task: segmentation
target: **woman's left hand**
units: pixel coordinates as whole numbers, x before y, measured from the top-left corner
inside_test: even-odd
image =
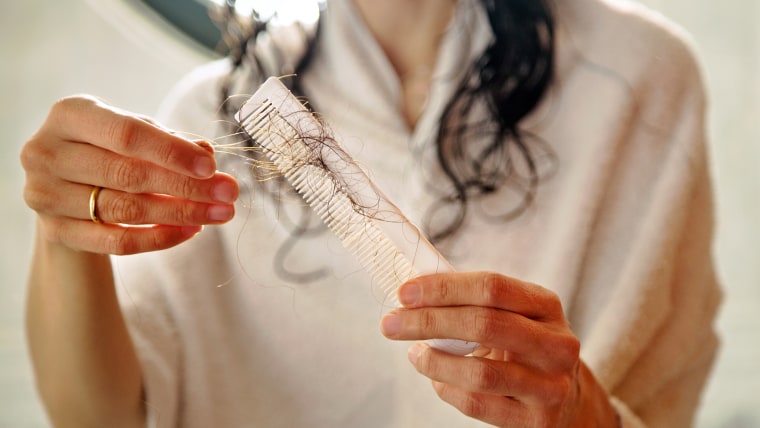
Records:
[[[469,357],[455,356],[419,343],[409,349],[409,359],[420,373],[430,378],[439,397],[467,415],[498,426],[517,427],[615,427],[618,423],[606,393],[579,357],[580,342],[571,330],[563,312],[561,302],[555,293],[542,287],[498,274],[481,272],[428,275],[412,279],[399,289],[399,299],[404,307],[388,313],[380,324],[384,335],[395,340],[422,340],[434,338],[451,338],[480,343],[480,347]]]

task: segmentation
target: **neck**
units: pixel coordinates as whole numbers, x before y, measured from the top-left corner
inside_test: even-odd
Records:
[[[440,42],[454,12],[455,0],[353,0],[357,8],[369,29],[388,58],[401,82],[403,93],[403,102],[402,109],[408,124],[413,127],[420,114],[426,98],[432,72],[437,56]]]
[[[455,0],[353,0],[371,32],[388,57],[399,76],[403,76],[416,70],[421,65],[433,66],[437,54],[438,46],[454,11]]]

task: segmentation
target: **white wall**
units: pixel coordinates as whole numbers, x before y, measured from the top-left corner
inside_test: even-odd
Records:
[[[42,122],[50,106],[57,98],[74,93],[91,93],[128,110],[149,114],[155,111],[160,100],[174,81],[194,66],[206,60],[200,50],[181,44],[162,31],[140,24],[146,21],[124,4],[137,3],[108,0],[91,0],[89,4],[82,0],[34,0],[14,1],[4,0],[0,9],[0,98],[0,210],[3,220],[0,226],[0,378],[0,427],[42,427],[48,425],[36,398],[28,365],[23,332],[22,314],[25,291],[24,286],[32,237],[32,215],[22,201],[23,173],[18,160],[19,148]],[[108,13],[116,27],[95,12],[91,6]]]
[[[19,148],[42,121],[51,102],[64,95],[80,92],[92,93],[126,109],[149,114],[155,110],[162,95],[180,75],[206,59],[198,50],[172,40],[164,31],[140,27],[132,9],[112,0],[57,0],[4,1],[0,15],[0,51],[3,61],[0,71],[0,136],[0,200],[2,204],[0,279],[0,427],[41,427],[47,425],[33,389],[25,348],[22,319],[25,279],[32,232],[32,216],[21,200],[23,173],[18,163]],[[695,37],[708,81],[712,103],[711,136],[719,219],[716,252],[727,293],[720,324],[725,345],[700,416],[700,428],[760,426],[760,376],[756,374],[760,364],[760,205],[760,119],[760,33],[756,24],[760,21],[760,3],[755,0],[728,0],[696,3],[692,0],[643,0],[684,25]],[[92,8],[114,17],[106,20]]]
[[[705,398],[705,406],[700,416],[701,425],[707,427],[760,427],[760,272],[760,126],[760,2],[753,0],[727,0],[708,2],[695,2],[691,0],[641,0],[678,22],[693,35],[707,80],[710,102],[710,134],[718,216],[716,254],[726,296],[719,323],[723,341],[722,352]]]

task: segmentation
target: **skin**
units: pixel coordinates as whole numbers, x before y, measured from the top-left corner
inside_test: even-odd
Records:
[[[116,298],[110,254],[129,254],[163,250],[187,241],[201,231],[202,225],[224,223],[232,218],[239,187],[234,178],[216,171],[212,148],[207,143],[184,140],[146,118],[117,109],[88,96],[74,96],[57,101],[37,133],[24,145],[20,158],[26,173],[24,199],[37,214],[36,239],[28,285],[27,330],[30,352],[40,395],[55,427],[145,427],[142,372]],[[459,338],[483,344],[471,357],[455,357],[419,344],[411,346],[408,358],[421,374],[430,378],[439,397],[470,416],[496,425],[515,427],[572,426],[616,426],[615,415],[604,392],[578,355],[579,343],[569,327],[557,297],[545,288],[493,273],[474,272],[424,276],[406,283],[399,291],[403,307],[386,315],[380,324],[384,335],[395,340],[416,340],[438,337]],[[454,3],[437,0],[355,0],[358,9],[402,80],[411,72],[434,64],[441,36],[452,16]],[[412,128],[422,105],[414,93],[430,79],[408,87],[402,83],[403,99],[399,108]],[[95,224],[89,219],[88,201],[93,186],[103,187],[96,205],[103,224]]]
[[[26,173],[24,196],[27,204],[37,212],[37,231],[28,286],[26,321],[30,353],[39,392],[54,427],[145,426],[145,414],[141,370],[116,298],[112,266],[108,254],[129,254],[166,249],[188,240],[199,232],[203,224],[217,224],[229,220],[234,214],[233,202],[239,194],[238,184],[231,176],[216,172],[212,148],[206,143],[195,143],[176,136],[145,118],[113,108],[91,97],[77,96],[63,99],[55,104],[39,130],[22,148],[21,161]],[[104,224],[94,224],[89,217],[88,202],[91,189],[95,185],[104,187],[97,200],[98,213]]]
[[[381,330],[386,337],[395,340],[420,340],[436,338],[455,338],[482,344],[471,356],[454,356],[419,343],[409,348],[408,359],[421,374],[431,379],[433,387],[440,398],[469,416],[497,426],[510,427],[616,427],[617,420],[606,393],[579,357],[580,343],[570,328],[557,295],[545,288],[491,272],[469,272],[430,275],[414,278],[399,288],[399,299],[403,307],[386,314],[381,321]]]
[[[401,98],[399,108],[409,128],[414,128],[426,102],[427,94],[441,39],[453,15],[456,2],[451,0],[387,0],[383,1],[369,0],[354,0],[357,9],[398,75],[401,89]]]

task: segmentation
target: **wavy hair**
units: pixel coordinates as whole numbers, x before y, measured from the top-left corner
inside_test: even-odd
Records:
[[[536,153],[548,154],[541,140],[522,130],[519,124],[541,101],[552,81],[554,60],[554,21],[549,0],[480,0],[486,12],[493,37],[481,56],[470,66],[441,115],[435,141],[438,165],[450,184],[450,190],[441,195],[429,211],[422,225],[431,240],[440,242],[459,231],[468,214],[469,202],[508,186],[518,189],[518,198],[495,215],[501,221],[508,221],[520,215],[534,200],[541,176],[537,164]],[[239,71],[245,65],[254,68],[254,74],[262,80],[272,74],[295,74],[286,82],[296,95],[304,96],[298,77],[308,69],[320,34],[321,16],[315,33],[307,39],[305,54],[292,70],[268,70],[254,51],[255,43],[267,30],[267,24],[255,11],[247,18],[243,18],[236,12],[234,0],[227,0],[221,14],[222,28],[233,68],[221,87],[222,100],[227,100]],[[229,103],[224,103],[223,114],[228,118],[236,109]],[[472,145],[473,137],[485,142]]]

